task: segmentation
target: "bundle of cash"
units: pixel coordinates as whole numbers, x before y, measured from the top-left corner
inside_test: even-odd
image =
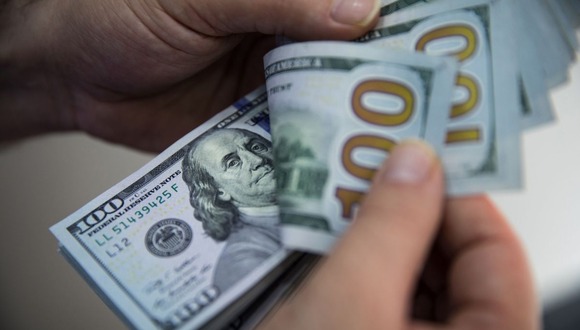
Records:
[[[314,42],[283,46],[265,56],[266,73],[277,178],[278,197],[285,245],[294,248],[308,244],[308,251],[325,252],[334,244],[334,233],[345,231],[349,220],[333,221],[352,218],[357,204],[369,187],[374,171],[399,139],[415,137],[428,140],[439,153],[443,152],[448,116],[457,68],[457,62],[449,58],[432,57],[421,54],[381,50],[362,45],[332,42]]]
[[[399,0],[383,0],[379,24],[365,36],[350,42],[291,42],[270,52],[264,59],[266,86],[262,86],[180,139],[154,160],[51,228],[61,252],[104,300],[132,329],[253,328],[308,276],[309,272],[349,226],[379,164],[387,158],[390,150],[403,139],[416,138],[427,140],[440,155],[445,169],[449,194],[458,195],[521,187],[520,136],[523,130],[553,121],[554,117],[548,95],[549,89],[566,82],[568,69],[578,49],[579,1],[567,0]]]
[[[148,164],[64,220],[50,228],[59,240],[60,250],[85,277],[114,310],[136,329],[162,329],[195,328],[205,325],[221,327],[240,312],[299,257],[282,248],[277,225],[278,211],[275,201],[275,186],[270,143],[267,100],[264,91],[260,89],[244,98],[184,137]],[[251,176],[242,176],[248,159],[260,166]],[[232,151],[246,147],[248,155],[240,152],[238,158],[232,157]],[[236,201],[219,198],[229,193],[220,188],[225,186]],[[234,171],[233,180],[226,185],[220,180],[226,180]],[[247,193],[243,198],[239,191]]]
[[[328,252],[350,223],[377,167],[388,155],[389,150],[400,140],[411,137],[426,139],[440,155],[446,172],[448,194],[453,195],[481,193],[499,189],[521,188],[520,134],[522,130],[551,121],[553,117],[546,88],[564,82],[573,53],[560,34],[550,37],[559,53],[561,67],[544,66],[536,56],[541,48],[525,34],[532,17],[512,15],[524,10],[519,1],[479,0],[434,0],[430,1],[385,1],[377,27],[356,41],[374,48],[331,43],[289,43],[271,52],[265,58],[266,73],[278,182],[283,240],[286,247],[320,253]],[[426,68],[426,60],[454,59],[458,66],[452,80],[440,79]],[[544,29],[536,23],[536,28],[546,34],[556,32],[556,26]],[[396,69],[385,69],[380,58]],[[419,79],[412,80],[409,76],[413,70]]]

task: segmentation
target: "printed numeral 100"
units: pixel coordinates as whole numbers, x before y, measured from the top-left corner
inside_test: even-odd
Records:
[[[447,38],[461,38],[465,41],[463,47],[445,55],[455,56],[459,62],[463,62],[473,57],[476,51],[478,44],[477,33],[471,26],[462,24],[442,27],[432,30],[421,37],[418,41],[415,48],[417,51],[424,52],[428,44],[434,41],[440,41]],[[479,103],[481,91],[475,79],[470,75],[463,73],[459,73],[456,82],[456,86],[464,88],[469,96],[463,102],[453,105],[450,116],[451,120],[464,116],[473,112]],[[479,128],[449,130],[446,139],[446,143],[450,144],[480,140],[481,136],[481,132]]]
[[[411,118],[415,109],[415,99],[412,90],[402,83],[384,80],[374,79],[361,82],[355,87],[351,97],[351,110],[362,122],[381,127],[396,127],[407,123]],[[357,149],[373,149],[388,153],[395,147],[396,143],[392,138],[370,134],[363,134],[350,137],[342,146],[341,157],[341,163],[346,172],[355,178],[370,182],[377,169],[356,162],[354,154]],[[398,111],[387,113],[377,112],[365,106],[363,99],[367,93],[376,93],[399,98],[402,104]],[[342,207],[341,214],[343,218],[352,219],[355,208],[360,202],[364,196],[364,192],[346,188],[338,187],[335,194]]]

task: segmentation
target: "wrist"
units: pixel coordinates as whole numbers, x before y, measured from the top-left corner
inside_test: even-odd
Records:
[[[67,113],[67,107],[63,106],[65,91],[63,83],[50,61],[52,59],[50,47],[52,38],[54,38],[53,27],[55,20],[52,1],[43,0],[26,4],[25,1],[16,0],[0,1],[0,73],[0,114],[3,119],[0,123],[0,142],[52,131],[71,129],[75,126],[72,114]]]

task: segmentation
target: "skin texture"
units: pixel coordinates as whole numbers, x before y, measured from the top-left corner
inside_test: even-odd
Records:
[[[262,329],[411,329],[415,330],[446,329],[539,329],[539,315],[532,281],[524,253],[518,240],[503,217],[485,196],[476,196],[445,199],[443,193],[443,176],[440,164],[425,146],[417,142],[409,142],[397,147],[382,169],[376,174],[373,185],[351,227],[328,257],[299,290],[262,324]],[[418,169],[420,162],[424,165],[421,179],[413,182],[407,181],[409,164]],[[428,286],[433,294],[419,307],[415,298],[420,296],[420,287]],[[410,153],[412,161],[400,161],[406,158]],[[420,312],[427,307],[431,312]]]
[[[284,1],[276,0],[105,0],[101,1],[79,0],[13,0],[5,4],[0,15],[0,71],[0,106],[4,119],[0,125],[0,139],[6,140],[58,130],[82,130],[106,140],[149,151],[161,151],[177,139],[264,82],[262,56],[275,45],[273,34],[281,34],[298,39],[349,39],[359,36],[371,27],[378,15],[378,4],[363,22],[345,24],[335,21],[332,0],[311,1],[307,0]]]
[[[377,19],[378,2],[317,0],[101,0],[0,0],[0,109],[3,119],[0,123],[0,142],[43,133],[67,130],[82,130],[103,139],[150,151],[159,151],[263,82],[262,57],[275,44],[272,35],[284,35],[294,39],[352,39],[366,32]],[[538,329],[538,311],[530,273],[522,247],[505,220],[486,197],[445,198],[441,165],[426,146],[413,142],[397,147],[378,173],[353,225],[328,257],[298,291],[264,322],[263,327],[277,329]]]

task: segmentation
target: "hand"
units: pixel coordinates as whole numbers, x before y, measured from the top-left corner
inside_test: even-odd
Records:
[[[504,219],[485,197],[444,198],[441,166],[430,149],[419,142],[407,142],[396,148],[382,169],[376,174],[373,185],[351,227],[331,254],[299,290],[273,315],[263,324],[263,328],[280,329],[493,329],[539,329],[539,317],[531,278],[521,246]]]
[[[336,0],[296,0],[290,1],[268,0],[101,0],[46,0],[40,1],[8,0],[8,4],[0,7],[0,15],[5,33],[0,34],[0,106],[3,112],[3,123],[0,127],[0,139],[9,139],[54,130],[81,129],[104,139],[151,151],[159,151],[239,98],[263,83],[262,56],[275,45],[272,35],[281,34],[298,39],[352,39],[364,33],[378,17],[379,0],[371,0]]]

